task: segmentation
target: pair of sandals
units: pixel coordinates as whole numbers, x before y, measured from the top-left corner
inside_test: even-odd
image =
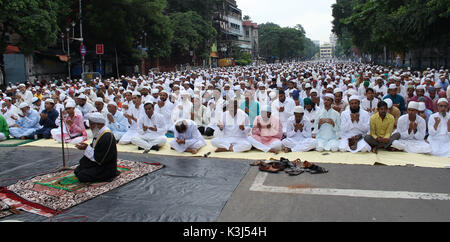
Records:
[[[302,162],[299,158],[292,162],[285,158],[280,158],[280,161],[267,163],[260,160],[255,162],[250,165],[255,166],[259,166],[259,170],[271,173],[277,173],[280,171],[284,171],[291,176],[301,175],[303,172],[308,172],[311,174],[317,174],[326,173],[329,171],[325,169],[310,162],[306,161]]]

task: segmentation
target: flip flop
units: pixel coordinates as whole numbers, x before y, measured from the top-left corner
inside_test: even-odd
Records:
[[[263,164],[259,165],[259,170],[262,171],[268,172],[271,173],[278,173],[279,171],[279,169],[274,168],[272,165],[268,164]]]

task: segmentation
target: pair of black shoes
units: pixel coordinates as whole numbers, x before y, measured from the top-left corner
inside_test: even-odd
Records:
[[[160,147],[157,145],[153,146],[152,146],[150,150],[146,150],[144,148],[138,147],[138,150],[144,150],[143,154],[146,154],[150,152],[151,149],[152,150],[159,151]]]

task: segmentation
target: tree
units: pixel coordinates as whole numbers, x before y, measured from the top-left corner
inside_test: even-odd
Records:
[[[190,51],[193,51],[197,57],[206,58],[209,56],[212,43],[217,33],[215,29],[212,27],[211,22],[206,22],[200,15],[193,11],[189,11],[184,13],[178,12],[171,15],[170,20],[174,30],[174,37],[171,44],[174,56],[182,57],[186,57],[190,55]]]
[[[251,19],[250,16],[246,15],[244,15],[243,20],[248,21],[252,20]]]
[[[283,28],[273,23],[267,23],[259,25],[259,42],[260,52],[261,56],[268,58],[272,58],[273,57],[280,60],[283,60],[295,58],[300,58],[313,57],[309,54],[306,54],[305,49],[307,45],[307,39],[305,36],[305,32],[303,28],[300,24],[293,28],[287,27]],[[314,47],[312,47],[308,50],[314,51]]]
[[[83,24],[85,25],[86,43],[89,49],[93,49],[95,44],[103,43],[105,47],[105,53],[113,53],[116,48],[121,56],[131,64],[134,64],[147,55],[153,57],[168,56],[170,53],[170,44],[173,34],[169,17],[164,15],[163,12],[167,4],[166,0],[93,0],[86,3],[83,19]],[[138,49],[138,45],[144,46],[144,33],[147,33],[148,52],[144,54]],[[102,14],[97,14],[101,8]]]
[[[44,0],[16,0],[12,1],[4,0],[0,0],[0,22],[2,27],[0,41],[0,50],[3,54],[6,47],[6,34],[18,34],[20,38],[17,44],[21,51],[27,55],[32,53],[36,50],[44,50],[55,43],[58,37],[58,33],[59,29],[57,23],[58,12],[60,7],[60,1]]]

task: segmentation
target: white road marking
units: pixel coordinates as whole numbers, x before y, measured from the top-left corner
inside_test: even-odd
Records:
[[[418,192],[398,191],[365,190],[349,189],[342,189],[320,188],[294,188],[271,186],[265,186],[264,183],[269,173],[259,172],[256,177],[254,182],[250,188],[250,191],[277,193],[303,194],[310,195],[344,196],[353,197],[380,198],[403,199],[410,199],[433,200],[450,200],[450,194],[440,193],[422,193]]]

